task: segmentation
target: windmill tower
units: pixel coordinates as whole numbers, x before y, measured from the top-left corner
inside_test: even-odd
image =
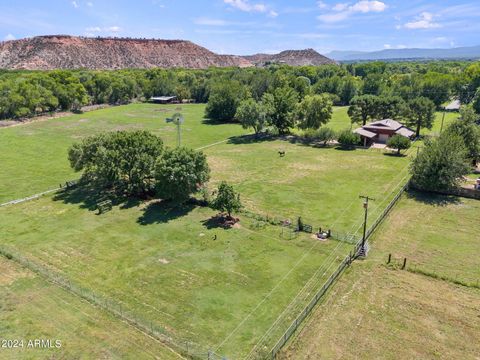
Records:
[[[177,147],[180,147],[181,145],[181,124],[183,124],[184,120],[184,119],[183,115],[179,113],[175,113],[172,117],[173,118],[166,118],[166,123],[172,123],[176,125],[177,127]]]

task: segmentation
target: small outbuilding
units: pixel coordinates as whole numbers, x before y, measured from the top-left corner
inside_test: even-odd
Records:
[[[457,112],[460,110],[461,106],[460,100],[455,100],[450,103],[444,108],[446,111]]]
[[[150,100],[152,102],[161,104],[165,104],[178,103],[177,97],[175,96],[158,96],[156,97],[151,97]]]
[[[415,132],[397,121],[392,119],[383,119],[365,125],[353,131],[361,137],[364,146],[369,146],[375,143],[386,143],[388,139],[395,135],[400,135],[409,138],[414,138]]]

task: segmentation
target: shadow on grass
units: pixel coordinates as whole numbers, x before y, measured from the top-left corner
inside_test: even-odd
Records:
[[[235,218],[226,216],[225,214],[218,214],[208,219],[201,222],[203,226],[204,226],[208,229],[222,229],[226,230],[231,228],[240,220]]]
[[[202,124],[207,125],[220,125],[231,124],[235,124],[235,122],[233,121],[226,121],[216,120],[205,118],[202,120]]]
[[[66,204],[75,204],[80,206],[80,208],[87,209],[90,211],[96,211],[98,203],[106,200],[110,200],[114,206],[120,206],[121,209],[126,209],[140,205],[143,200],[131,197],[124,197],[118,196],[115,192],[103,190],[100,193],[98,188],[86,185],[80,185],[70,188],[65,188],[59,191],[53,198],[54,201],[62,201]]]
[[[397,158],[403,158],[407,156],[407,155],[400,153],[402,154],[399,154],[395,152],[387,152],[382,154],[385,156],[387,156]]]
[[[460,198],[456,196],[452,195],[445,195],[432,192],[414,190],[410,190],[406,193],[408,198],[417,201],[430,205],[435,206],[445,206],[457,204],[461,204],[462,202]]]
[[[229,144],[238,145],[246,144],[259,143],[267,141],[272,141],[282,139],[280,138],[272,135],[266,134],[251,134],[247,135],[235,136],[229,138],[227,143]]]
[[[155,202],[151,203],[144,209],[144,214],[136,221],[141,225],[146,225],[164,223],[168,223],[168,222],[184,216],[191,212],[196,206],[194,203],[177,204],[170,202],[160,200]]]
[[[343,146],[337,146],[336,145],[335,150],[342,151],[355,151],[357,148],[354,146],[347,146],[349,147]]]

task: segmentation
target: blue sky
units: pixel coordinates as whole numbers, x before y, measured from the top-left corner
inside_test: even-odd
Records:
[[[275,52],[287,49],[313,48],[324,53],[334,50],[378,50],[386,48],[419,47],[450,47],[480,45],[480,0],[455,1],[451,0],[434,1],[430,0],[352,0],[296,1],[278,0],[200,0],[196,1],[176,0],[17,0],[0,0],[0,41],[47,34],[64,34],[90,36],[120,36],[190,40],[219,53],[246,54],[261,52]]]

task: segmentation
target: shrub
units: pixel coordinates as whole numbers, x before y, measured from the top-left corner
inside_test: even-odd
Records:
[[[232,186],[224,181],[219,185],[217,195],[215,199],[212,204],[212,207],[220,211],[227,212],[228,216],[231,217],[231,213],[235,211],[239,211],[242,207],[239,194],[235,192]]]
[[[411,147],[411,141],[410,139],[403,136],[397,134],[393,136],[387,141],[387,145],[388,147],[393,149],[397,149],[397,155],[400,155],[401,151],[407,149]]]
[[[338,141],[344,149],[345,148],[352,148],[356,145],[360,143],[360,136],[357,134],[349,130],[345,130],[340,133],[338,137]]]

